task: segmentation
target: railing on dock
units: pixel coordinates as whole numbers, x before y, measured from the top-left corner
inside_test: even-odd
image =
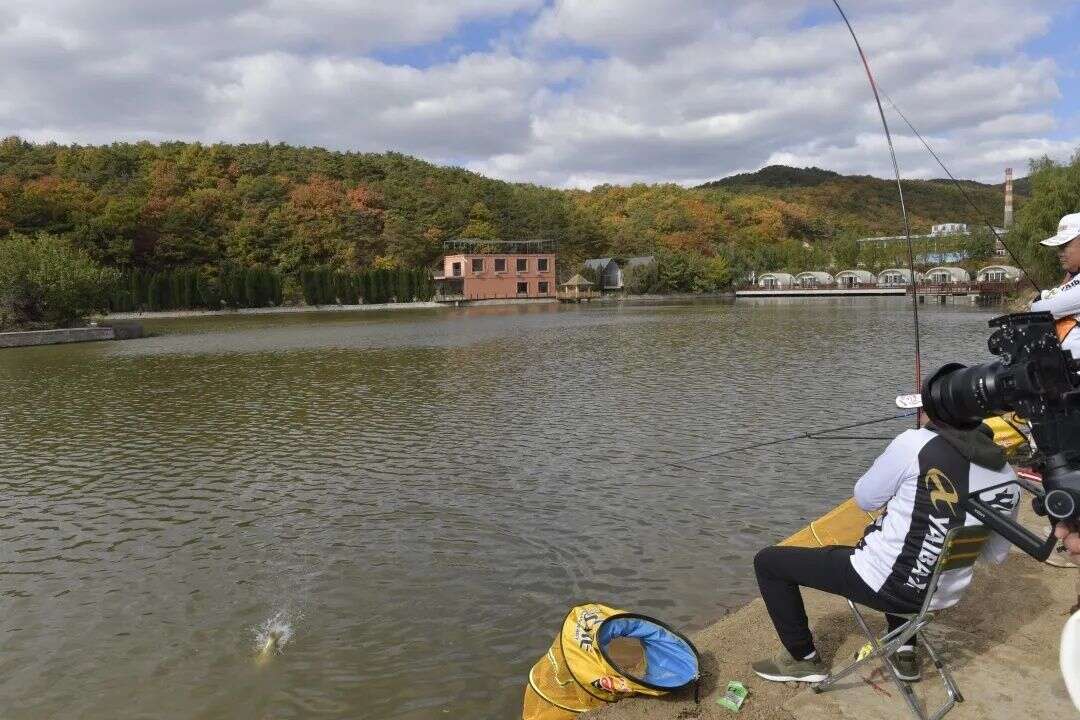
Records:
[[[977,295],[987,297],[1004,297],[1015,284],[1001,281],[970,281],[966,282],[921,284],[918,287],[918,294],[923,295]],[[908,285],[907,293],[911,294],[911,289]]]
[[[572,292],[558,292],[557,297],[560,302],[575,302],[588,301],[600,298],[602,294],[598,291],[593,291]]]

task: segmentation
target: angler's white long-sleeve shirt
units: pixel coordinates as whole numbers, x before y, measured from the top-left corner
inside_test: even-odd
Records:
[[[1074,317],[1080,315],[1080,274],[1056,288],[1044,291],[1042,299],[1031,304],[1031,312],[1050,312],[1056,318]],[[1062,342],[1063,349],[1071,351],[1074,358],[1080,359],[1080,329],[1074,327]]]
[[[867,530],[851,558],[852,566],[871,589],[885,597],[916,604],[921,603],[934,565],[941,552],[945,533],[956,526],[982,524],[959,506],[958,499],[970,491],[999,511],[1016,516],[1020,493],[1016,485],[982,494],[981,490],[1016,479],[1010,466],[994,470],[970,462],[937,433],[924,428],[906,431],[896,437],[855,485],[855,499],[860,508],[869,511],[884,507],[885,511]],[[933,605],[936,610],[955,604],[973,576],[969,566],[943,574]],[[1005,560],[1009,546],[1008,540],[992,532],[983,549],[981,558],[996,564]]]

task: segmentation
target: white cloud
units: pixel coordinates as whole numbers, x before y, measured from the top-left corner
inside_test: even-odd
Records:
[[[275,140],[365,150],[395,149],[514,180],[583,187],[600,182],[671,181],[694,183],[774,162],[821,165],[843,172],[891,173],[875,108],[853,44],[828,3],[793,0],[714,2],[703,0],[459,0],[450,1],[228,0],[82,2],[78,0],[7,0],[0,16],[0,133],[64,141],[105,142],[117,139]],[[1026,43],[1053,30],[1054,0],[864,0],[847,8],[881,85],[931,141],[958,175],[996,180],[1005,164],[1022,167],[1030,154],[1068,155],[1080,138],[1052,114],[1060,76],[1072,69],[1024,53]],[[942,174],[894,115],[890,117],[905,175],[938,177]],[[471,20],[497,24],[515,17],[485,43],[454,35]],[[380,60],[388,50],[397,58],[427,51],[437,62],[410,65]],[[451,38],[463,51],[446,51]]]

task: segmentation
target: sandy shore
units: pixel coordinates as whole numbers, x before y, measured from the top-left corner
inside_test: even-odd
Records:
[[[958,605],[942,613],[930,628],[966,700],[946,716],[955,720],[990,718],[1030,720],[1079,717],[1066,692],[1058,664],[1059,638],[1065,621],[1078,601],[1080,573],[1076,568],[1063,569],[1042,564],[1014,549],[1004,565],[977,567],[974,582]],[[680,720],[736,717],[715,703],[730,680],[740,680],[751,692],[738,716],[750,720],[822,720],[826,718],[907,719],[913,718],[894,684],[872,666],[850,677],[830,691],[815,695],[805,685],[764,682],[752,674],[749,663],[777,651],[780,646],[760,598],[692,636],[702,656],[703,679],[700,704],[695,705],[691,692],[657,699],[632,698],[580,716],[592,720]],[[817,644],[828,662],[846,662],[863,642],[844,600],[815,591],[803,591]],[[946,697],[933,665],[923,662],[923,681],[915,685],[917,695],[936,708]],[[1041,529],[1046,523],[1029,512],[1024,524]],[[877,630],[883,630],[883,616],[870,612],[878,623]]]

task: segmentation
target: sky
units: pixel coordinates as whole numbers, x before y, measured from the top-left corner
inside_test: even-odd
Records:
[[[893,173],[880,121],[853,43],[829,0],[190,0],[5,0],[0,6],[0,132],[42,142],[96,144],[122,141],[278,142],[375,153],[391,150],[513,181],[586,189],[600,183],[667,182],[691,185],[777,163],[888,177]],[[1007,165],[1023,175],[1032,156],[1067,160],[1080,144],[1080,0],[848,0],[844,4],[881,87],[936,149],[954,175],[999,183]],[[895,114],[887,111],[904,178],[940,177],[944,174]]]

